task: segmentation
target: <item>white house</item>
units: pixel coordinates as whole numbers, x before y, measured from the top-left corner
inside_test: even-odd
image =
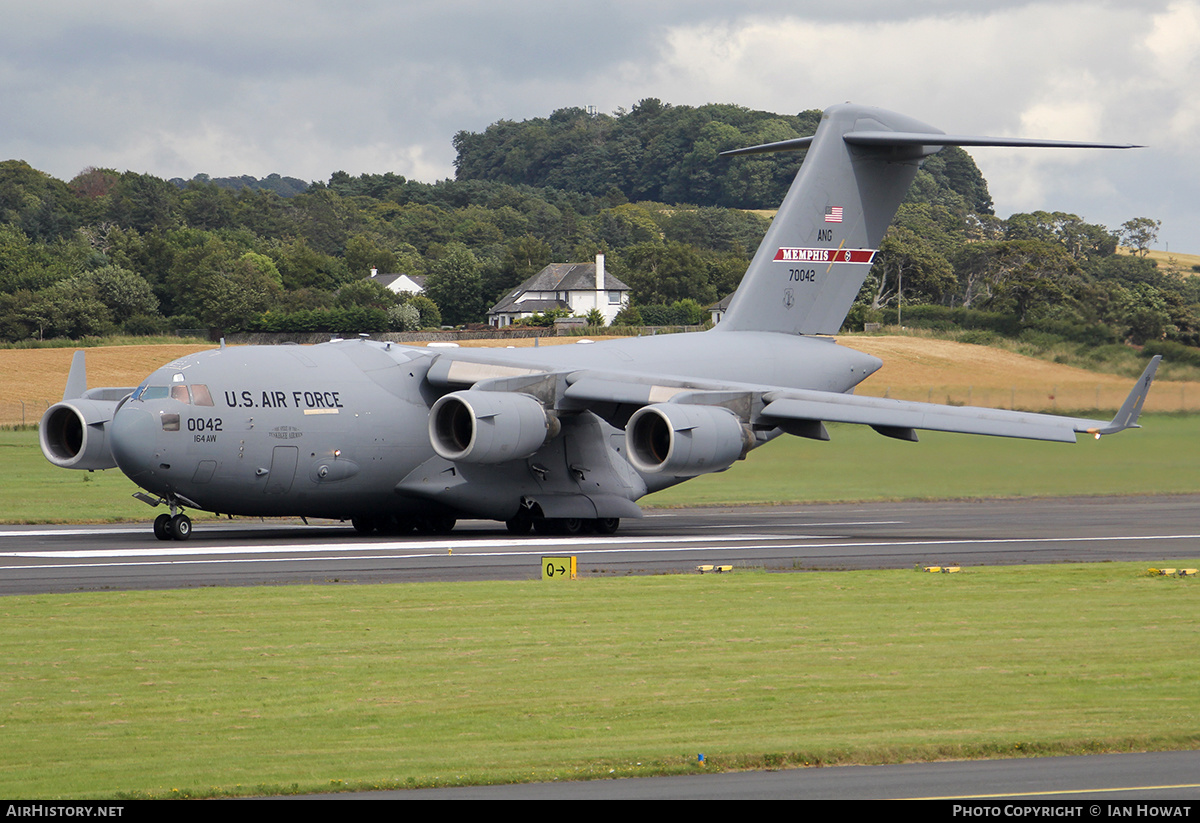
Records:
[[[599,309],[608,325],[628,301],[630,288],[614,276],[605,271],[604,254],[597,254],[595,263],[569,263],[551,264],[520,285],[492,307],[488,314],[489,324],[498,327],[509,325],[515,320],[556,309],[567,309],[574,315],[583,316],[593,309]]]

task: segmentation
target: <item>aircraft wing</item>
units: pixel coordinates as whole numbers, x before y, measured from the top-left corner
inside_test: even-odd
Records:
[[[1153,358],[1112,420],[1106,421],[978,407],[953,406],[817,391],[790,389],[755,390],[733,384],[690,384],[662,385],[672,381],[658,381],[652,385],[605,376],[572,375],[566,397],[578,402],[642,405],[662,402],[725,406],[759,426],[773,423],[787,430],[790,423],[840,422],[867,425],[888,436],[915,441],[915,430],[925,430],[1067,442],[1075,442],[1078,432],[1099,436],[1138,426],[1137,420],[1161,358]]]
[[[469,385],[476,391],[515,391],[533,394],[561,411],[608,409],[610,419],[621,426],[633,410],[660,404],[724,407],[744,423],[758,428],[777,427],[802,436],[827,439],[822,422],[839,422],[866,425],[887,436],[916,441],[916,430],[926,430],[1075,443],[1077,433],[1104,435],[1134,427],[1161,359],[1158,355],[1151,360],[1113,419],[1107,421],[979,407],[941,405],[831,392],[744,384],[724,381],[665,377],[587,369],[578,370],[498,369],[491,366],[445,362],[429,372],[435,383]],[[456,372],[462,376],[458,381],[445,379]]]
[[[1077,432],[1098,436],[1134,428],[1162,357],[1156,355],[1147,366],[1113,419],[1105,421],[977,407],[960,407],[827,393],[787,390],[766,395],[760,419],[811,420],[852,423],[869,425],[889,436],[915,440],[915,429],[1054,441],[1075,442]]]

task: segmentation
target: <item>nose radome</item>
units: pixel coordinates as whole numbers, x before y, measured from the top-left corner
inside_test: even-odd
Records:
[[[120,470],[132,479],[151,468],[154,456],[155,440],[155,420],[151,414],[141,409],[130,409],[127,405],[118,410],[111,424],[111,434],[110,447],[114,458]]]

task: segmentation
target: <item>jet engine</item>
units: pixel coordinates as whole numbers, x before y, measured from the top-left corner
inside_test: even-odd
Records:
[[[62,401],[51,406],[43,415],[39,427],[39,441],[44,457],[58,467],[84,470],[99,470],[113,468],[117,465],[111,451],[107,426],[112,421],[118,402],[80,398]]]
[[[724,470],[745,454],[753,445],[753,435],[740,421],[734,413],[722,407],[664,403],[643,407],[633,414],[626,427],[627,458],[635,468],[644,473],[656,473],[686,477]]]
[[[435,452],[444,459],[459,462],[492,464],[529,457],[561,430],[557,417],[531,395],[515,393],[466,390],[445,395],[435,402],[429,415],[429,436]]]

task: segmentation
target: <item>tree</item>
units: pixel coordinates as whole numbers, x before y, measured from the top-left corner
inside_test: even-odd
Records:
[[[621,309],[614,318],[612,324],[614,326],[640,326],[644,325],[643,318],[639,309],[632,304],[628,304]]]
[[[938,302],[956,286],[956,280],[952,268],[946,258],[937,252],[923,237],[908,229],[895,226],[889,229],[880,245],[879,257],[864,287],[873,288],[874,294],[869,307],[877,309],[902,298],[902,293],[907,293],[920,302]]]
[[[271,251],[282,279],[284,288],[292,290],[306,287],[331,291],[336,289],[340,282],[344,282],[346,271],[343,262],[312,248],[302,235]]]
[[[693,247],[677,242],[663,243],[642,243],[630,248],[626,258],[628,270],[624,277],[634,292],[634,297],[640,305],[669,304],[687,297],[707,306],[717,299],[716,289],[708,279],[708,269],[703,258]]]
[[[1163,294],[1159,289],[1144,283],[1136,283],[1127,289],[1118,287],[1116,295],[1116,312],[1123,327],[1125,337],[1132,343],[1140,345],[1150,340],[1162,339],[1174,328],[1171,322],[1171,313]]]
[[[126,171],[109,194],[109,207],[110,217],[123,227],[135,229],[140,232],[165,231],[178,226],[181,196],[179,191],[171,184],[154,176]]]
[[[387,311],[399,302],[398,296],[377,280],[367,277],[355,281],[342,287],[337,294],[337,304],[344,308],[356,307],[375,308]]]
[[[451,243],[446,246],[443,254],[431,267],[425,286],[425,292],[439,307],[445,322],[454,325],[480,321],[486,308],[482,292],[483,284],[478,259],[466,246],[460,243]]]
[[[420,311],[410,303],[404,303],[390,307],[387,311],[388,323],[390,328],[395,331],[404,332],[417,331],[420,327]]]
[[[1067,297],[1066,287],[1077,268],[1063,246],[1034,240],[1016,240],[995,244],[989,275],[993,286],[992,302],[1007,303],[1003,308],[1015,314],[1024,321],[1032,308],[1058,305]]]
[[[107,266],[75,276],[64,282],[68,287],[78,293],[87,294],[101,302],[109,311],[113,318],[125,319],[141,315],[156,315],[158,310],[158,301],[146,280],[130,271],[113,266]]]
[[[366,277],[374,267],[379,273],[393,273],[398,271],[397,266],[398,259],[396,254],[381,244],[375,235],[362,233],[349,238],[346,243],[344,257],[347,268],[353,277]]]
[[[438,329],[442,324],[442,316],[439,308],[435,302],[425,295],[420,294],[409,297],[406,303],[416,308],[419,313],[419,328],[429,328]]]
[[[1121,225],[1122,244],[1135,250],[1138,256],[1145,257],[1156,239],[1158,231],[1161,225],[1161,221],[1143,217],[1130,219]]]

